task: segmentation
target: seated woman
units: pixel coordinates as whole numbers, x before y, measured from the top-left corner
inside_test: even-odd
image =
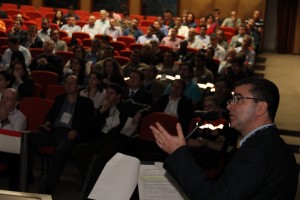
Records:
[[[88,83],[87,88],[80,91],[80,95],[84,97],[90,98],[93,102],[94,104],[94,108],[97,109],[99,108],[103,100],[104,100],[105,94],[102,89],[103,89],[101,85],[100,87],[102,80],[101,75],[95,72],[91,72],[89,75],[88,79]]]
[[[228,131],[228,121],[222,117],[223,110],[221,109],[220,104],[217,98],[213,96],[209,96],[204,99],[203,106],[204,111],[208,112],[212,111],[216,112],[215,116],[210,117],[206,115],[204,115],[199,123],[203,125],[211,125],[215,127],[213,128],[207,127],[203,128],[199,128],[195,133],[191,135],[187,142],[188,145],[194,153],[196,159],[199,164],[200,165],[205,168],[209,168],[218,167],[220,159],[221,159],[226,151],[227,145],[226,137],[225,133],[227,134],[231,131]],[[225,126],[222,128],[216,128],[221,125]]]
[[[126,86],[125,85],[124,77],[123,76],[121,72],[121,67],[117,62],[117,61],[111,58],[108,58],[104,61],[103,66],[102,72],[103,78],[103,83],[104,87],[111,84],[112,83],[116,83],[122,87]]]
[[[85,69],[85,64],[84,60],[77,58],[72,58],[70,61],[70,69],[64,72],[63,79],[63,84],[65,80],[69,75],[75,75],[78,79],[80,86],[84,86],[86,82]]]
[[[12,71],[11,76],[12,74],[12,79],[11,83],[9,87],[14,88],[17,92],[19,96],[19,99],[23,99],[25,97],[30,97],[33,95],[34,87],[34,82],[31,78],[28,71],[26,66],[25,63],[21,62],[16,62],[12,67]]]

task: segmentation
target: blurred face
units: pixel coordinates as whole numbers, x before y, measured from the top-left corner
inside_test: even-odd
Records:
[[[194,28],[190,28],[189,33],[189,38],[194,38],[196,34],[196,30]]]
[[[93,52],[97,52],[100,48],[98,43],[96,42],[91,42],[91,51]]]
[[[52,53],[55,47],[55,45],[53,41],[51,40],[47,41],[44,43],[44,52],[50,53],[51,52]]]
[[[88,82],[88,86],[91,88],[95,88],[99,85],[97,84],[100,84],[100,80],[97,78],[96,74],[90,74],[89,77]]]
[[[112,105],[116,105],[120,100],[121,99],[121,95],[116,93],[116,91],[110,88],[109,87],[106,91],[105,95],[105,99],[108,104],[112,106]]]
[[[184,79],[189,79],[191,75],[190,71],[189,70],[189,66],[185,65],[181,65],[180,68],[179,73],[181,78]]]
[[[47,30],[49,28],[49,24],[47,20],[43,20],[45,21],[42,21],[42,25],[41,26],[43,30]]]
[[[182,97],[183,92],[183,88],[182,84],[178,81],[174,81],[172,84],[170,93],[171,97],[176,98],[180,97],[181,95]]]
[[[8,45],[9,49],[13,52],[17,51],[19,49],[19,45],[18,44],[8,43]]]
[[[231,17],[234,21],[236,18],[236,13],[237,12],[233,11],[231,13]]]
[[[135,28],[139,25],[139,21],[135,19],[134,18],[131,22],[131,26],[134,28]]]
[[[1,74],[0,77],[0,89],[2,90],[6,88],[8,86],[9,82],[10,81],[7,81]]]
[[[105,20],[107,17],[107,12],[103,11],[101,12],[100,13],[100,18],[101,20]]]
[[[220,16],[220,12],[218,11],[214,11],[213,15],[215,16],[213,17],[219,17]]]
[[[211,100],[205,100],[203,104],[203,107],[204,111],[217,111],[217,107],[213,101]]]
[[[175,20],[175,25],[176,27],[180,27],[182,24],[182,18],[181,17],[177,17]]]
[[[249,19],[248,22],[248,26],[250,26],[250,28],[254,27],[255,22],[254,19]]]
[[[167,63],[172,63],[173,62],[173,58],[170,52],[165,52],[164,57],[164,61]]]
[[[251,46],[251,39],[247,36],[243,38],[243,45],[244,47],[248,47]]]
[[[172,16],[170,12],[165,12],[164,15],[164,19],[168,21],[171,20]]]
[[[227,86],[226,82],[222,81],[219,81],[215,83],[215,94],[218,98],[222,99],[226,98],[226,97],[229,92],[229,88]]]
[[[19,77],[22,77],[24,74],[23,66],[21,64],[17,63],[18,64],[14,65],[13,73],[15,74],[15,73],[19,75]]]
[[[158,20],[162,25],[164,21],[164,19],[160,16],[158,16],[157,18],[157,22]]]
[[[149,36],[153,35],[154,31],[155,30],[151,27],[148,27],[147,32],[148,37]]]
[[[173,28],[171,28],[170,31],[170,36],[172,37],[176,37],[177,33],[177,30]]]
[[[192,22],[194,19],[194,17],[191,13],[187,15],[187,20],[188,22]]]
[[[81,49],[80,48],[76,48],[74,52],[74,56],[77,58],[81,58],[82,60],[83,56],[83,53]]]
[[[206,19],[207,23],[211,24],[213,21],[213,20],[212,16],[210,16]]]
[[[56,42],[57,40],[58,42],[59,36],[59,32],[56,30],[54,30],[53,32],[52,30],[51,39]]]
[[[21,25],[20,21],[14,21],[14,29],[17,30],[21,30]]]
[[[210,41],[211,45],[217,45],[218,41],[218,39],[216,38],[212,38],[211,36]]]
[[[64,85],[65,92],[68,94],[76,94],[78,92],[79,86],[77,83],[77,77],[72,75],[72,76],[67,77],[67,78]]]
[[[81,66],[79,61],[76,59],[74,60],[72,60],[71,64],[71,68],[76,76],[78,76],[79,75]]]
[[[96,20],[95,16],[90,16],[88,20],[89,25],[92,26],[94,25]]]
[[[160,28],[160,23],[157,21],[156,20],[153,24],[153,25],[158,31]]]
[[[62,17],[62,12],[61,11],[57,11],[56,14],[56,16],[58,19]]]
[[[200,27],[200,35],[204,36],[206,33],[206,28],[204,27]]]
[[[76,17],[69,17],[68,20],[68,25],[72,26],[75,25],[75,21],[76,23],[75,18]]]
[[[37,35],[37,29],[35,28],[30,28],[28,31],[28,36],[31,38],[35,38]]]
[[[13,111],[16,107],[17,103],[17,98],[16,93],[15,91],[10,89],[6,89],[3,93],[1,99],[1,106],[4,106],[7,110],[9,113]]]
[[[130,74],[128,82],[129,88],[134,89],[136,89],[140,87],[142,83],[140,77],[138,73],[133,72],[131,73]]]
[[[115,28],[116,22],[114,19],[110,19],[109,21],[110,25],[113,29],[114,26]]]
[[[105,64],[104,69],[106,73],[106,74],[111,75],[113,75],[114,70],[112,69],[114,69],[113,62],[109,61],[105,62]]]
[[[17,14],[16,17],[16,19],[22,20],[23,19],[22,14]]]
[[[254,10],[253,16],[256,20],[257,19],[260,17],[260,13],[257,9],[255,12]]]
[[[132,53],[130,59],[131,57],[131,63],[138,63],[140,60],[140,55],[137,53]]]
[[[238,31],[239,35],[243,35],[246,34],[246,28],[244,27],[239,27],[239,30]]]
[[[149,66],[148,68],[144,70],[144,73],[145,79],[151,79],[156,78],[156,75],[154,70],[154,66]]]
[[[216,33],[218,40],[221,40],[223,38],[223,34],[222,30],[218,30]]]

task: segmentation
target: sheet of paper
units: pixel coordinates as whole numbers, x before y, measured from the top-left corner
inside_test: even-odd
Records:
[[[120,132],[120,133],[125,135],[127,136],[131,136],[133,134],[137,127],[137,124],[132,123],[132,119],[133,118],[129,117],[126,122],[123,128]]]
[[[140,165],[140,161],[136,158],[119,153],[117,153],[106,165],[103,170],[96,183],[88,198],[98,200],[102,199],[109,200],[129,200],[136,186],[138,178],[138,174]]]
[[[0,134],[0,151],[5,152],[16,154],[20,154],[21,142],[21,137],[10,136],[8,135]]]
[[[138,181],[139,196],[140,200],[188,200],[188,197],[184,194],[175,181],[170,175],[169,176],[163,167],[162,168],[162,163],[155,163],[155,165],[141,165],[140,169],[140,173]]]

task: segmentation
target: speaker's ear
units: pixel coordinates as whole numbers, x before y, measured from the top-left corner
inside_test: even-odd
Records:
[[[261,102],[263,101],[259,102],[258,103],[258,111],[257,109],[258,115],[262,115],[267,112],[268,108],[268,106],[267,102]]]

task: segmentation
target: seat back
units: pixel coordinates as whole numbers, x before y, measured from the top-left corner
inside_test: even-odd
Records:
[[[27,129],[31,131],[34,130],[38,130],[40,125],[44,124],[46,116],[52,106],[53,102],[52,100],[39,98],[35,97],[25,97],[20,103],[19,108],[22,113],[26,116],[27,122]]]
[[[29,48],[29,50],[31,54],[32,58],[34,58],[39,55],[43,53],[44,52],[43,48]]]
[[[140,22],[140,26],[148,26],[153,25],[154,21],[150,20],[144,20]]]
[[[126,46],[124,42],[118,41],[110,41],[110,45],[113,47],[114,47],[115,50],[119,52],[122,50],[125,50]]]
[[[120,52],[120,56],[130,58],[132,53],[132,50],[121,50]]]
[[[7,35],[5,31],[1,30],[0,31],[0,37],[7,37]],[[3,45],[2,42],[1,45]]]
[[[135,39],[133,37],[127,36],[119,36],[118,38],[117,36],[117,41],[120,41],[125,43],[127,45],[125,46],[129,48],[130,44],[135,43]]]
[[[81,42],[85,39],[90,39],[90,35],[88,33],[82,32],[73,32],[72,35],[73,38],[77,38],[81,40]]]
[[[28,16],[30,20],[35,20],[35,18],[42,18],[42,16],[41,12],[37,11],[28,11],[24,13],[26,14],[24,15]]]
[[[54,100],[55,100],[56,97],[65,93],[65,91],[64,86],[60,85],[48,85],[45,95],[45,99]]]
[[[42,87],[40,84],[36,83],[34,83],[34,86],[33,97],[41,97],[41,93]]]
[[[132,43],[134,44],[131,44],[129,48],[131,49],[129,50],[133,50],[136,49],[141,50],[143,46],[142,44]]]
[[[179,121],[177,117],[165,113],[159,112],[154,112],[145,116],[141,119],[139,135],[139,139],[150,141],[155,141],[154,135],[153,134],[149,127],[151,126],[149,125],[154,125],[155,127],[155,123],[158,122],[171,134],[173,135],[177,135],[176,125]]]
[[[130,60],[129,58],[121,56],[114,56],[114,60],[115,58],[117,62],[122,66],[127,64]]]
[[[68,37],[68,33],[67,32],[62,30],[58,30],[59,34],[59,38],[60,40],[64,37]]]
[[[17,4],[6,3],[2,3],[2,8],[3,10],[12,9],[17,9]]]
[[[65,65],[71,58],[73,58],[74,57],[73,52],[65,51],[56,51],[56,55],[62,56],[61,57],[63,60]]]
[[[40,70],[36,70],[31,72],[31,76],[34,81],[35,82],[41,85],[41,91],[44,95],[46,91],[48,85],[54,85],[59,83],[59,78],[57,73],[53,72]]]

